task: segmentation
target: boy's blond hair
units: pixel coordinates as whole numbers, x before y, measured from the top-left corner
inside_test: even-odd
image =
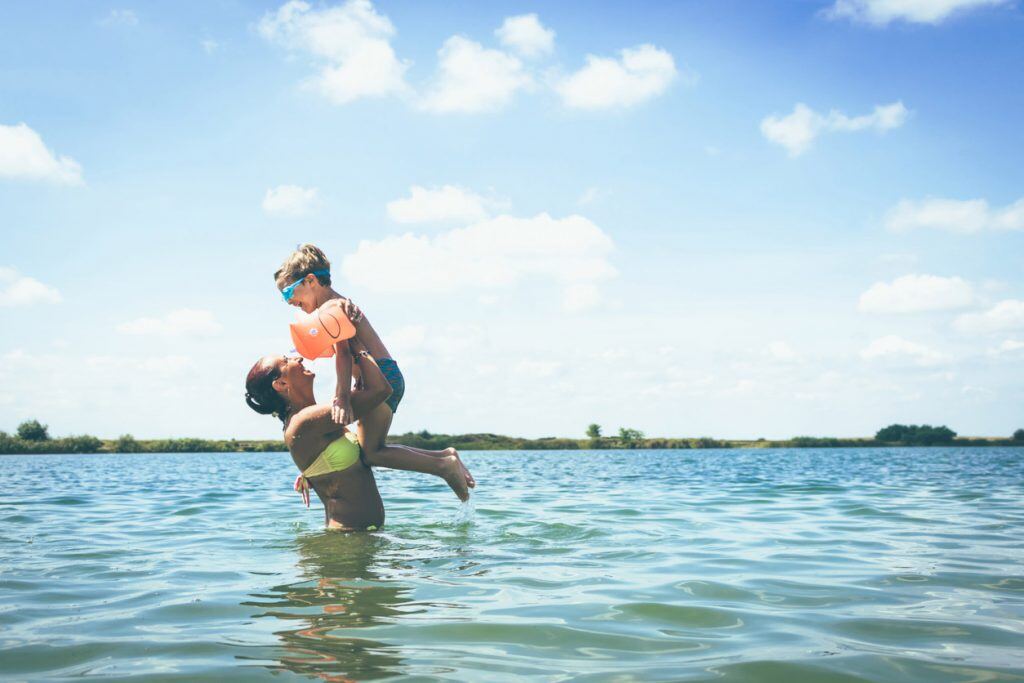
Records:
[[[329,271],[330,263],[324,253],[315,245],[306,243],[298,246],[295,251],[287,258],[279,269],[273,274],[277,287],[282,288],[316,271]],[[315,276],[322,286],[330,286],[331,282],[330,275],[319,275]]]

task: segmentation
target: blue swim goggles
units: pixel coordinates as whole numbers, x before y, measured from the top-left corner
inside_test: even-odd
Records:
[[[281,290],[281,293],[285,302],[289,302],[293,296],[295,288],[305,280],[306,275],[303,275],[302,277]],[[330,270],[319,270],[310,272],[309,274],[327,277],[330,275]]]

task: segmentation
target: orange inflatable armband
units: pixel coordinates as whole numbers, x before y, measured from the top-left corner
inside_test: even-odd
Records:
[[[326,302],[313,312],[304,315],[298,320],[290,324],[291,335],[295,348],[302,357],[311,360],[334,355],[334,344],[354,337],[356,332],[354,326],[344,312],[338,299],[333,299]]]

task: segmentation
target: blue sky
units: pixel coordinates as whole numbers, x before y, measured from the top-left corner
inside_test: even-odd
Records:
[[[0,430],[37,416],[59,434],[274,437],[275,421],[250,413],[241,400],[244,372],[263,353],[286,351],[292,310],[278,299],[270,275],[297,242],[314,241],[329,254],[339,288],[363,306],[406,372],[409,388],[394,430],[483,431],[529,435],[580,435],[590,421],[665,436],[782,437],[800,434],[863,435],[893,421],[945,423],[964,434],[1006,434],[1024,425],[1024,169],[1024,11],[1011,0],[811,0],[785,3],[241,3],[7,4],[0,18]],[[326,398],[333,380],[328,366],[318,368],[318,391]]]

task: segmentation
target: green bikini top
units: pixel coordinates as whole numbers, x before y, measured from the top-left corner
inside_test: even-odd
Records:
[[[360,448],[356,435],[351,432],[347,432],[342,436],[330,443],[302,473],[302,477],[307,479],[345,470],[360,460]]]

